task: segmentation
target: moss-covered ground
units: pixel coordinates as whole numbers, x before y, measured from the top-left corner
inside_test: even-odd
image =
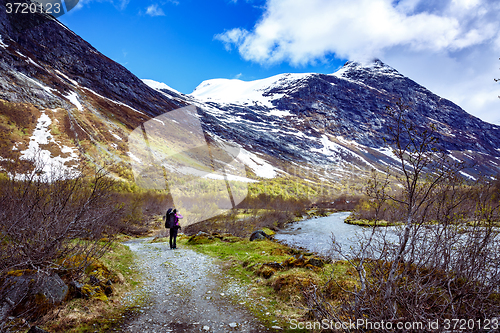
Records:
[[[309,309],[305,305],[303,292],[315,286],[334,304],[346,297],[344,289],[354,288],[354,272],[347,262],[340,261],[332,262],[270,240],[262,240],[250,242],[249,240],[235,237],[214,236],[205,237],[181,237],[179,243],[202,253],[219,259],[225,272],[239,281],[246,287],[247,292],[245,306],[268,327],[277,326],[281,327],[284,332],[302,332],[297,329],[292,329],[291,320],[303,321],[311,320]],[[322,268],[306,264],[313,259],[323,263]]]
[[[118,327],[123,320],[140,305],[144,300],[139,297],[132,302],[124,300],[124,296],[143,283],[142,278],[134,267],[135,256],[128,247],[120,243],[115,243],[105,256],[101,258],[100,265],[104,265],[116,276],[118,276],[118,281],[113,284],[113,293],[104,299],[100,299],[100,297],[86,298],[76,298],[71,300],[55,311],[50,313],[44,319],[48,322],[42,327],[50,332],[65,332],[69,333],[92,332],[106,332],[114,327]]]

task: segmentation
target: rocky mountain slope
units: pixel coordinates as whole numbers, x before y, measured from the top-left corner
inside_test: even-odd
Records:
[[[480,173],[490,174],[499,172],[500,142],[500,127],[485,122],[467,113],[457,105],[436,95],[379,60],[365,65],[349,61],[337,72],[329,75],[319,74],[282,74],[267,79],[249,82],[219,79],[205,81],[196,88],[191,97],[204,102],[207,113],[215,117],[224,125],[217,131],[221,137],[232,138],[256,151],[281,160],[318,165],[337,165],[343,168],[354,165],[358,168],[377,168],[383,170],[389,165],[394,165],[389,149],[385,148],[384,138],[389,138],[389,127],[395,124],[387,115],[386,107],[395,107],[395,103],[400,100],[410,106],[410,118],[415,126],[421,128],[433,123],[436,127],[440,147],[448,151],[451,158],[466,162],[471,167],[465,171],[467,175],[476,176]]]
[[[437,128],[441,145],[454,159],[477,163],[464,174],[475,178],[478,173],[495,174],[500,171],[500,127],[486,123],[470,115],[453,103],[434,94],[378,60],[365,66],[351,61],[334,74],[282,74],[266,79],[249,82],[219,79],[204,81],[191,95],[184,95],[163,84],[148,80],[140,80],[122,66],[109,59],[52,17],[44,14],[8,14],[0,9],[0,163],[3,168],[24,159],[42,157],[47,173],[56,167],[70,171],[84,160],[100,163],[111,161],[114,165],[111,171],[121,178],[133,179],[131,165],[144,163],[147,153],[163,163],[166,155],[179,154],[170,148],[152,149],[148,140],[148,128],[163,129],[149,126],[154,122],[165,125],[164,119],[176,123],[175,117],[164,117],[172,110],[187,109],[193,123],[185,125],[197,135],[196,139],[178,135],[171,145],[191,150],[181,158],[192,166],[199,164],[214,169],[234,158],[247,167],[248,174],[243,175],[241,165],[234,167],[240,180],[257,177],[269,178],[292,173],[308,179],[307,175],[339,178],[346,172],[355,173],[373,168],[381,170],[396,165],[384,143],[391,122],[384,111],[400,99],[412,107],[412,122],[419,128],[434,122]],[[223,155],[195,147],[207,143],[213,147],[223,147],[229,143],[235,153]],[[129,138],[135,131],[139,139],[144,136],[143,156],[133,152]],[[211,177],[227,179],[226,171]],[[0,0],[0,8],[5,6],[6,0]]]
[[[71,169],[81,158],[94,161],[103,160],[128,160],[127,134],[146,120],[185,105],[181,102],[167,98],[162,94],[150,88],[126,69],[102,54],[51,16],[44,14],[7,14],[5,9],[0,12],[0,160],[4,165],[21,158],[42,158],[47,173],[53,167]],[[6,0],[0,0],[0,8],[5,8]]]

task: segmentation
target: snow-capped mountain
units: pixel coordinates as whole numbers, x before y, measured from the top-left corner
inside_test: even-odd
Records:
[[[254,81],[244,81],[236,79],[216,79],[204,81],[190,95],[203,102],[214,102],[223,104],[254,105],[265,106],[273,110],[273,105],[272,101],[283,97],[283,94],[274,94],[270,91],[274,89],[285,89],[289,91],[293,89],[292,84],[305,78],[312,74],[289,74],[276,75],[272,77]]]
[[[252,171],[247,177],[274,177],[284,174],[302,175],[306,172],[323,176],[333,175],[339,177],[343,171],[375,168],[382,170],[395,163],[383,141],[391,124],[385,115],[385,109],[400,99],[412,106],[414,125],[422,127],[431,122],[437,125],[440,142],[453,158],[477,164],[466,173],[474,177],[478,172],[492,174],[500,172],[500,128],[472,116],[453,103],[436,95],[379,61],[366,65],[350,62],[334,74],[283,74],[251,82],[220,79],[204,81],[188,96],[166,85],[150,80],[140,80],[126,69],[102,54],[51,16],[39,14],[9,14],[0,10],[0,167],[29,157],[42,156],[49,170],[56,165],[70,170],[83,161],[100,162],[111,161],[118,165],[112,170],[117,176],[131,179],[130,165],[142,159],[130,150],[129,136],[139,127],[146,134],[145,124],[152,120],[161,125],[160,115],[192,105],[197,106],[189,111],[204,133],[198,141],[217,147],[229,144],[239,149],[238,159]],[[182,148],[190,137],[179,137],[175,144]],[[0,0],[0,7],[5,6],[6,0]],[[186,128],[198,128],[186,123]]]
[[[205,81],[198,86],[190,96],[210,117],[206,120],[212,133],[227,140],[234,140],[243,146],[268,157],[295,163],[304,163],[318,166],[333,165],[346,167],[354,165],[360,168],[376,168],[382,170],[395,163],[384,142],[390,126],[394,125],[387,116],[386,107],[393,107],[399,99],[411,107],[410,117],[415,126],[423,128],[431,123],[436,126],[439,144],[450,153],[450,158],[463,161],[472,166],[465,173],[472,176],[482,173],[490,174],[499,172],[500,146],[500,127],[485,122],[467,113],[457,105],[436,95],[379,60],[366,64],[348,62],[334,74],[281,74],[266,79],[247,82],[239,80],[218,79]]]

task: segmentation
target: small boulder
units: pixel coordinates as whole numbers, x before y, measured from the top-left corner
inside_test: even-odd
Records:
[[[250,241],[266,239],[271,239],[271,236],[267,235],[263,230],[257,230],[252,233],[250,237]]]
[[[315,257],[308,259],[305,264],[307,265],[305,266],[309,265],[320,268],[324,266],[325,264],[324,260],[320,258]]]
[[[99,278],[98,279],[96,275],[91,275],[90,274],[89,279],[90,284],[95,285],[93,286],[98,285],[101,283],[101,282]]]
[[[111,296],[113,294],[114,290],[113,285],[111,280],[108,280],[103,286],[101,283],[101,288],[107,296]]]
[[[71,281],[69,285],[70,293],[74,298],[79,298],[83,297],[82,289],[84,285],[81,283],[77,281]]]
[[[34,273],[31,271],[26,271],[25,273],[10,275],[5,278],[0,288],[0,293],[3,299],[0,305],[0,321],[2,321],[11,313],[25,313],[29,308],[30,317],[37,318],[46,313],[46,312],[66,299],[70,288],[65,284],[57,274],[49,275],[42,273]]]

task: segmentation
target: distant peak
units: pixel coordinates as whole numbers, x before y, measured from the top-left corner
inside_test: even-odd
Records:
[[[344,66],[334,73],[335,76],[343,77],[347,77],[350,73],[357,72],[369,72],[373,74],[392,75],[402,76],[397,70],[386,64],[379,59],[375,58],[368,61],[347,61]]]
[[[203,101],[207,101],[223,103],[229,103],[241,104],[257,102],[268,107],[273,107],[272,101],[275,97],[270,91],[274,89],[281,89],[285,90],[304,78],[313,73],[287,73],[280,74],[267,78],[250,81],[244,81],[237,79],[213,79],[204,81],[189,95]]]
[[[373,58],[373,59],[366,61],[352,61],[350,60],[345,63],[343,67],[347,67],[366,68],[393,68],[383,62],[379,59],[377,58]]]
[[[178,94],[182,94],[181,93],[167,85],[167,84],[148,79],[142,79],[143,83],[156,90],[167,90],[172,91]]]

